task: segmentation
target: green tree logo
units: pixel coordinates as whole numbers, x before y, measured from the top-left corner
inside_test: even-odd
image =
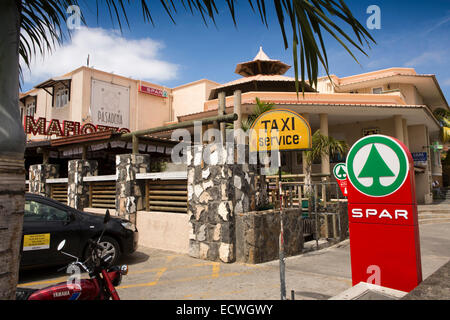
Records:
[[[386,164],[376,148],[375,144],[372,145],[370,152],[366,162],[363,168],[357,178],[372,178],[373,180],[371,188],[378,188],[383,187],[380,182],[380,177],[394,177],[395,175]]]
[[[345,167],[345,163],[340,163],[336,165],[333,170],[334,176],[339,180],[345,180],[347,177],[346,169]]]
[[[349,151],[346,164],[347,168],[347,177],[351,184],[359,191],[364,194],[375,197],[380,197],[390,195],[399,189],[405,181],[408,174],[409,164],[406,154],[402,147],[393,139],[389,137],[381,135],[372,135],[363,138],[356,142]],[[382,178],[391,178],[383,180],[384,186],[382,183]],[[396,164],[392,168],[392,163]],[[372,180],[367,181],[367,177]]]

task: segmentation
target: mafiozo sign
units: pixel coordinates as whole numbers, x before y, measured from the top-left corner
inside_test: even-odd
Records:
[[[62,125],[59,119],[52,119],[48,122],[45,117],[40,117],[36,120],[30,116],[26,116],[24,119],[24,130],[26,134],[39,135],[46,135],[50,136],[54,135],[58,137],[65,137],[73,135],[77,135],[94,133],[100,131],[111,130],[115,132],[126,133],[130,132],[130,130],[126,128],[113,127],[111,126],[95,125],[91,123],[86,123],[82,124],[79,122],[66,120],[62,120]]]
[[[311,139],[311,130],[307,121],[298,114],[290,110],[284,109],[277,109],[268,111],[260,115],[254,122],[250,130],[250,152],[278,150],[304,150],[311,149],[312,142]]]
[[[392,137],[381,135],[371,135],[358,140],[352,147],[347,156],[346,164],[348,184],[348,202],[350,245],[353,285],[364,282],[371,278],[370,270],[378,270],[379,285],[394,289],[408,292],[415,288],[422,280],[418,217],[414,178],[414,165],[412,156],[407,147],[400,141]]]

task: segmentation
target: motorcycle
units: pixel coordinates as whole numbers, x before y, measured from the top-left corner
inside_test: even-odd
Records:
[[[123,276],[128,273],[128,265],[116,266],[108,266],[113,256],[109,255],[102,255],[103,248],[100,244],[101,240],[106,229],[106,225],[110,219],[109,211],[107,209],[104,220],[105,227],[97,241],[89,240],[89,250],[94,253],[84,262],[80,262],[79,258],[63,251],[62,250],[65,244],[65,240],[61,241],[58,246],[57,250],[62,253],[75,259],[66,269],[76,275],[74,277],[70,276],[68,281],[59,283],[42,289],[17,288],[16,293],[16,300],[110,300],[121,300],[115,288],[120,285]],[[89,273],[89,279],[78,279],[76,276],[80,274],[80,270]]]

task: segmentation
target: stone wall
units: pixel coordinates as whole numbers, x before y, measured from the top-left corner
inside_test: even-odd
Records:
[[[93,160],[72,160],[68,162],[68,206],[72,207],[79,210],[83,210],[84,208],[89,207],[89,184],[83,181],[83,178],[87,176],[96,176],[98,173],[98,165],[97,161]]]
[[[254,264],[274,260],[279,258],[280,211],[271,209],[273,210],[256,211],[238,214],[236,217],[236,253],[238,262],[249,263]],[[301,211],[297,209],[285,209],[284,214],[284,236],[285,256],[290,256],[300,254],[303,248],[303,228],[301,215]]]
[[[116,172],[117,176],[116,189],[116,210],[117,214],[129,220],[135,224],[137,211],[144,209],[145,181],[136,179],[136,174],[150,172],[150,155],[146,154],[124,154],[116,156]]]
[[[216,145],[212,150],[209,163],[203,162],[203,146],[197,145],[188,150],[188,215],[190,227],[189,238],[189,254],[197,258],[230,263],[235,261],[235,218],[237,214],[251,210],[255,207],[255,180],[248,164],[227,164],[227,153],[225,148]]]
[[[48,185],[45,180],[59,177],[59,165],[51,164],[38,164],[34,165],[31,165],[29,169],[29,192],[31,193],[38,194],[49,197],[51,192],[49,183]]]

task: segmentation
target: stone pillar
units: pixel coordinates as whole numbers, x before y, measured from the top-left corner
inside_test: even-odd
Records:
[[[401,141],[404,142],[404,137],[403,132],[404,134],[403,125],[403,121],[401,115],[394,115],[394,130],[395,138],[396,138]]]
[[[216,145],[216,149],[212,152],[210,157],[211,161],[203,161],[203,149],[211,146],[194,145],[188,152],[188,211],[190,228],[189,241],[189,253],[192,257],[215,261],[222,261],[227,263],[234,262],[236,257],[235,250],[236,237],[235,232],[235,215],[255,208],[254,174],[249,175],[249,164],[227,164],[226,148]]]
[[[136,174],[150,172],[150,155],[146,154],[123,154],[116,156],[116,172],[117,176],[116,189],[116,206],[117,214],[129,220],[136,225],[136,217],[137,211],[144,209],[145,205],[144,201],[145,191],[145,184],[144,180],[136,180]]]
[[[35,165],[31,165],[29,169],[29,192],[32,193],[39,194],[43,196],[50,197],[50,186],[46,184],[46,179],[59,178],[59,165],[51,164],[37,164]]]
[[[89,207],[89,184],[83,181],[83,178],[87,176],[94,176],[98,175],[98,165],[97,161],[93,160],[82,160],[79,159],[75,160],[70,160],[68,163],[68,205],[78,210],[82,210],[87,207]]]

